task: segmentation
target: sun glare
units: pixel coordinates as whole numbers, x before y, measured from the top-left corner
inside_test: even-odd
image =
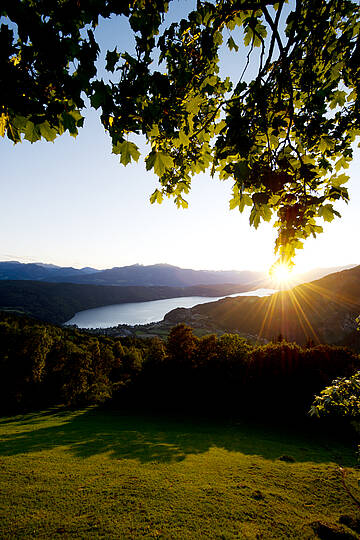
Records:
[[[292,272],[291,268],[287,265],[283,263],[279,263],[273,267],[270,274],[275,283],[279,286],[287,286],[292,280]]]

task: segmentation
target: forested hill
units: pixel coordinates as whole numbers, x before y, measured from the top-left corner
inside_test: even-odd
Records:
[[[346,340],[347,336],[354,333],[356,328],[356,318],[360,313],[360,266],[351,269],[329,275],[319,280],[297,286],[290,290],[276,293],[269,297],[243,297],[229,298],[188,309],[173,310],[166,317],[169,321],[178,322],[182,321],[192,324],[200,320],[207,320],[218,327],[230,331],[238,331],[245,334],[271,339],[280,334],[287,339],[303,343],[310,339],[316,342],[335,343]]]
[[[44,321],[60,324],[72,318],[76,312],[92,308],[119,303],[147,301],[186,296],[221,296],[247,290],[238,285],[225,285],[182,287],[124,287],[74,284],[70,283],[51,283],[34,281],[8,280],[0,281],[0,310],[9,310],[27,314]]]

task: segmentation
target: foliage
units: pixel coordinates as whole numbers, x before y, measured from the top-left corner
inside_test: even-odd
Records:
[[[333,205],[338,199],[348,200],[346,169],[352,157],[352,144],[359,133],[359,85],[360,15],[356,1],[304,0],[289,3],[270,0],[198,0],[196,9],[176,24],[162,25],[170,2],[162,0],[90,1],[34,2],[30,0],[7,0],[1,5],[0,60],[1,87],[5,90],[1,101],[0,133],[17,143],[23,137],[32,142],[44,138],[51,141],[66,130],[75,136],[82,123],[83,94],[89,97],[93,107],[101,110],[101,122],[112,138],[113,151],[124,165],[139,158],[138,147],[127,138],[132,134],[143,133],[152,148],[145,159],[147,168],[159,176],[161,186],[151,195],[151,202],[161,202],[164,196],[173,196],[178,207],[188,206],[184,196],[190,190],[192,176],[209,168],[214,175],[233,181],[233,195],[229,208],[251,208],[250,224],[257,228],[262,220],[269,221],[275,213],[278,236],[275,248],[282,260],[289,261],[303,244],[303,240],[322,231],[319,219],[330,221],[339,214]],[[136,41],[136,54],[114,50],[106,53],[106,66],[111,81],[105,82],[97,77],[95,62],[100,51],[93,32],[100,17],[127,16]],[[219,61],[225,37],[228,50],[236,55],[239,68],[238,81],[220,76]],[[258,67],[252,78],[246,74],[249,65]]]
[[[357,433],[357,440],[360,430],[360,371],[358,370],[353,375],[346,377],[339,377],[332,381],[331,385],[326,387],[318,394],[315,397],[309,412],[311,416],[321,418],[319,417],[328,416],[334,418],[341,418],[346,421],[349,420]],[[358,445],[358,458],[360,455],[360,445]],[[360,502],[355,499],[358,506]]]
[[[213,335],[197,338],[190,327],[180,324],[172,329],[166,343],[159,339],[113,338],[89,334],[84,331],[58,327],[15,315],[2,314],[0,320],[0,411],[23,410],[62,404],[75,407],[109,401],[118,407],[189,411],[196,412],[282,418],[287,417],[304,416],[313,400],[313,396],[336,377],[351,376],[356,369],[360,369],[359,357],[346,348],[324,345],[308,348],[284,341],[260,346],[250,344],[238,335],[226,334],[220,337]]]
[[[159,363],[144,363],[144,370],[135,380],[128,398],[137,406],[142,403],[148,407],[150,402],[154,408],[199,411],[206,413],[285,418],[304,417],[313,399],[314,394],[318,392],[336,376],[348,376],[360,367],[360,357],[344,347],[321,345],[303,348],[296,344],[283,341],[259,346],[251,345],[238,335],[226,334],[220,337],[213,335],[197,338],[193,335],[191,327],[180,324],[172,330],[166,345],[167,356]]]
[[[360,371],[358,371],[350,377],[336,378],[331,385],[322,390],[319,395],[316,396],[310,411],[310,414],[314,416],[330,415],[341,416],[345,416],[358,419],[360,418]]]
[[[182,323],[171,329],[167,343],[167,352],[172,362],[189,364],[192,360],[194,351],[196,349],[197,339],[194,335],[191,328]]]
[[[101,403],[109,399],[119,386],[126,385],[134,378],[141,368],[142,357],[140,351],[123,347],[119,341],[102,337],[98,338],[72,329],[63,329],[23,317],[3,314],[0,321],[0,407],[3,411],[21,410],[60,403],[73,406],[95,403]]]

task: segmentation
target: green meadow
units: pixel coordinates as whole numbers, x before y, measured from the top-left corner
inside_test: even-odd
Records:
[[[1,515],[0,538],[171,538],[184,539],[215,538],[223,539],[246,538],[320,538],[358,538],[358,508],[343,486],[339,464],[346,469],[346,486],[354,496],[358,495],[358,475],[354,448],[318,434],[287,428],[273,428],[230,421],[128,415],[100,409],[92,408],[75,412],[59,409],[0,419]]]

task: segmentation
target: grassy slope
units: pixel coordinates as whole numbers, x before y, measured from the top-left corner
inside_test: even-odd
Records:
[[[354,449],[320,438],[227,422],[223,424],[204,421],[167,420],[151,417],[129,416],[91,409],[86,411],[69,412],[53,411],[10,418],[0,419],[0,514],[5,517],[0,522],[0,538],[178,538],[183,540],[189,538],[317,538],[310,524],[319,521],[336,525],[341,515],[356,517],[357,508],[342,486],[337,462],[348,467],[347,482],[353,493],[357,496],[357,474],[354,468]],[[289,463],[277,459],[283,455],[291,455],[297,462]]]

